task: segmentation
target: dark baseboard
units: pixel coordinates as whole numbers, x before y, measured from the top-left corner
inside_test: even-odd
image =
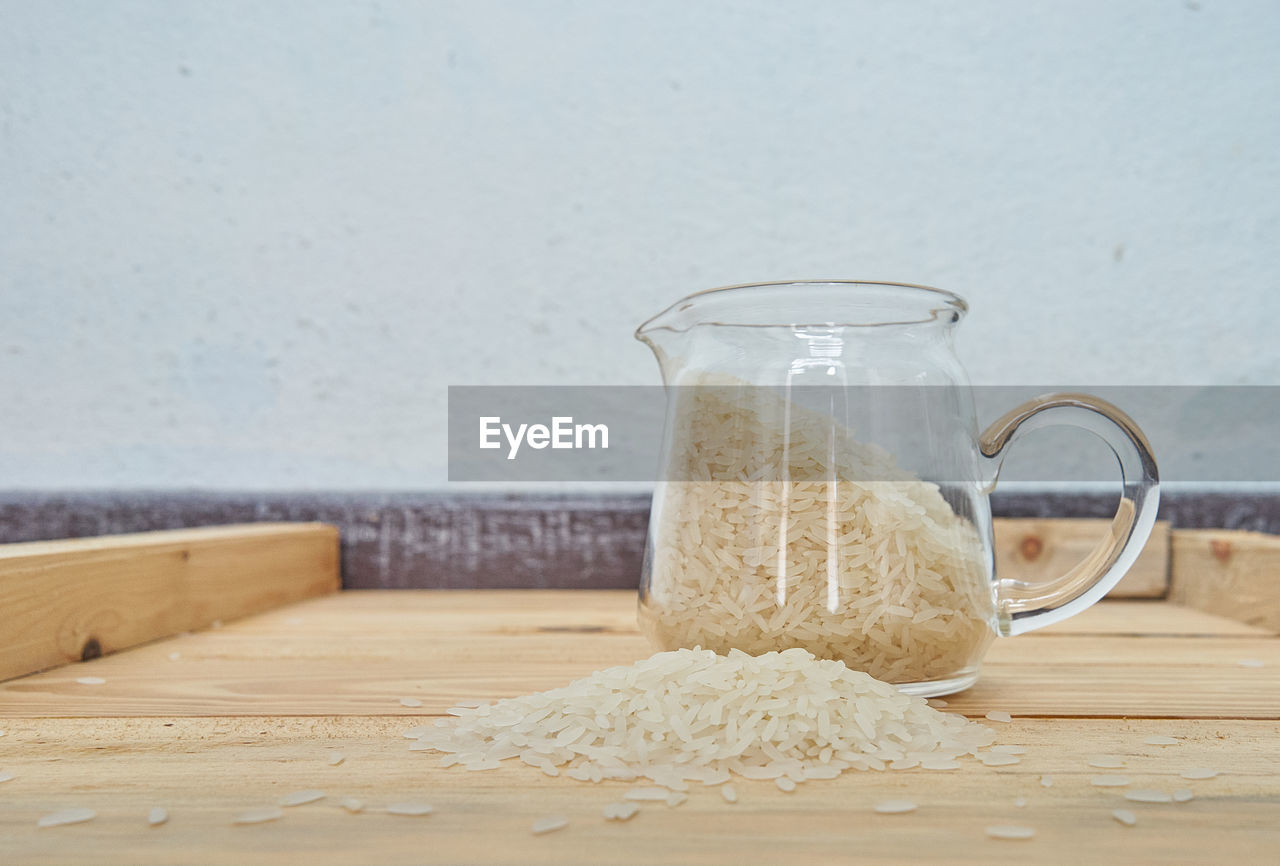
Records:
[[[649,496],[640,494],[566,495],[533,494],[509,495],[465,494],[124,492],[64,493],[0,492],[0,543],[263,521],[321,521],[339,526],[342,539],[342,575],[346,588],[635,588],[640,572],[648,520]],[[1177,528],[1230,528],[1280,533],[1280,494],[1164,492],[1159,515]],[[1110,517],[1115,507],[1114,494],[1002,493],[992,497],[993,513],[1005,517]]]

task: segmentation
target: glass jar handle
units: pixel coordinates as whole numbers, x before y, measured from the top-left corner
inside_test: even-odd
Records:
[[[1064,575],[1047,582],[1031,583],[1013,579],[997,579],[996,590],[1000,633],[1008,637],[1056,623],[1075,614],[1096,602],[1115,586],[1137,558],[1146,543],[1155,521],[1159,498],[1158,470],[1148,442],[1134,421],[1116,406],[1093,396],[1075,393],[1045,395],[1021,405],[988,427],[978,441],[982,454],[993,467],[992,477],[997,479],[1007,445],[1025,433],[1045,427],[1062,425],[1081,427],[1100,437],[1118,458],[1123,482],[1123,493],[1108,536],[1104,538],[1088,557]]]

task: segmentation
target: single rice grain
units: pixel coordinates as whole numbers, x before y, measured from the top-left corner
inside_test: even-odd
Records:
[[[1111,756],[1102,755],[1091,757],[1088,762],[1089,766],[1097,768],[1112,769],[1117,769],[1125,766],[1125,760],[1116,756]]]
[[[86,822],[95,818],[97,813],[92,809],[86,808],[69,808],[47,814],[38,819],[37,826],[43,828]]]
[[[249,809],[241,812],[234,817],[233,823],[246,825],[263,823],[279,819],[284,815],[283,810],[278,807],[260,807]]]
[[[293,807],[312,803],[324,798],[326,796],[324,791],[316,789],[305,789],[292,792],[280,798],[278,802],[280,806],[289,807]]]
[[[1006,766],[1020,763],[1021,758],[1015,755],[1000,753],[993,753],[987,752],[979,755],[980,762],[987,766]]]
[[[1035,834],[1034,828],[1022,825],[992,825],[985,828],[986,835],[992,838],[1010,840],[1023,840],[1033,838]]]
[[[1132,783],[1129,777],[1121,775],[1097,775],[1090,778],[1090,784],[1096,787],[1122,787],[1127,786]]]
[[[531,833],[534,835],[540,835],[553,832],[562,829],[568,825],[568,819],[562,816],[548,816],[536,820],[531,826]]]
[[[1135,789],[1124,793],[1125,799],[1136,802],[1153,803],[1168,803],[1172,802],[1172,797],[1169,793],[1151,789]]]
[[[617,802],[607,804],[603,810],[603,814],[606,820],[621,821],[625,821],[630,820],[633,816],[639,812],[640,808],[639,804],[634,802]]]

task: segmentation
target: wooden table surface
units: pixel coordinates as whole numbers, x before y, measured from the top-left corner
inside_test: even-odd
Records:
[[[679,808],[648,806],[628,823],[604,822],[600,810],[631,786],[550,778],[519,763],[481,774],[440,768],[435,753],[411,752],[401,733],[463,700],[486,700],[554,687],[594,669],[644,658],[650,651],[635,629],[633,593],[584,591],[450,592],[382,591],[343,593],[0,684],[0,770],[15,777],[0,784],[0,863],[129,863],[732,863],[893,862],[1280,863],[1280,640],[1258,628],[1162,602],[1108,601],[1053,629],[994,643],[979,685],[950,699],[949,710],[979,718],[989,710],[1010,711],[1013,723],[995,724],[1001,743],[1026,745],[1022,763],[990,768],[969,760],[953,771],[847,772],[838,780],[809,782],[788,795],[769,782],[736,781],[738,805],[696,785]],[[235,814],[304,788],[322,788],[329,796],[262,825],[232,826]],[[1192,789],[1194,800],[1172,804],[1128,803],[1121,789],[1091,787],[1090,776],[1118,773],[1131,777],[1134,788]],[[56,809],[82,806],[97,810],[97,819],[79,825],[37,829],[37,818]],[[400,817],[376,811],[384,803],[419,798],[436,807],[429,817]],[[1035,827],[1031,841],[986,839],[985,826],[1010,823]],[[878,800],[905,797],[920,804],[911,815],[878,815],[871,809]],[[535,838],[531,822],[554,812],[570,818],[567,829]],[[1121,756],[1123,770],[1092,769],[1088,758],[1101,754]],[[1187,782],[1178,773],[1193,766],[1217,769],[1217,778]],[[360,797],[370,809],[351,815],[336,805],[341,796]],[[145,815],[155,805],[169,810],[168,823],[149,829]],[[1138,825],[1125,828],[1110,817],[1113,807],[1133,810]],[[1180,738],[1174,747],[1143,744],[1151,734]]]

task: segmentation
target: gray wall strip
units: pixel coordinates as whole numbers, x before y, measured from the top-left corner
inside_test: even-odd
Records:
[[[337,525],[341,531],[344,587],[354,588],[634,588],[638,582],[647,528],[649,500],[646,495],[518,495],[331,493],[230,493],[114,492],[70,493],[0,492],[0,543],[260,521],[321,521]],[[1160,514],[1177,528],[1235,528],[1280,533],[1280,494],[1164,493]],[[993,496],[993,510],[999,517],[1108,517],[1114,512],[1115,496],[1018,493]]]

